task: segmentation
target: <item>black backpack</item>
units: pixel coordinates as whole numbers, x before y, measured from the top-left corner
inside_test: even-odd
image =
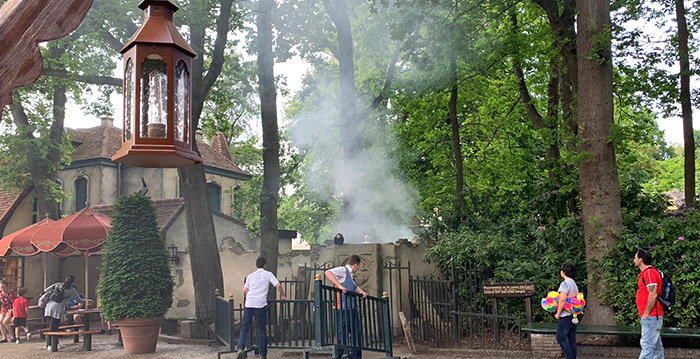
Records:
[[[64,291],[64,286],[63,284],[59,284],[54,287],[52,291],[49,299],[52,301],[61,303],[60,302],[64,299],[65,289]]]
[[[657,297],[657,301],[661,304],[665,311],[675,304],[675,288],[673,287],[670,275],[664,273],[663,271],[656,269],[662,278],[661,289]],[[646,283],[642,275],[643,282],[646,287]]]

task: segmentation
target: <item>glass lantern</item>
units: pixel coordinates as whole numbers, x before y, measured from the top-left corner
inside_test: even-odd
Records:
[[[121,51],[124,59],[124,117],[122,143],[121,148],[111,159],[130,166],[142,167],[183,168],[201,162],[201,158],[192,150],[191,101],[191,93],[192,89],[190,71],[194,52],[172,23],[174,13],[178,8],[171,0],[144,0],[138,7],[145,11],[144,22]]]

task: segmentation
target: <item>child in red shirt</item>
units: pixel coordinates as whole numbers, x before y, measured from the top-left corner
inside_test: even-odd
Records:
[[[31,335],[27,327],[27,312],[29,305],[28,299],[25,296],[27,292],[27,288],[19,288],[18,291],[19,297],[16,298],[13,303],[13,307],[14,321],[16,344],[20,344],[20,328],[24,330],[27,340],[30,340]]]

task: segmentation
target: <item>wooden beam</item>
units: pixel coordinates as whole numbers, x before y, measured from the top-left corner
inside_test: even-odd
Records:
[[[12,102],[12,90],[20,87],[30,85],[39,78],[43,69],[43,61],[38,44],[42,42],[57,39],[68,35],[79,26],[94,0],[8,0],[0,9],[0,68],[0,116],[3,109]]]

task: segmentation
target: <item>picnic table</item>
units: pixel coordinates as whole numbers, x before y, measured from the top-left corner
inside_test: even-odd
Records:
[[[71,315],[76,315],[74,314],[83,315],[83,318],[84,330],[90,330],[90,316],[94,314],[100,314],[101,310],[98,308],[95,308],[91,309],[82,309],[72,310],[66,311],[66,314]]]
[[[57,338],[60,336],[76,336],[83,335],[83,349],[86,351],[91,351],[91,344],[92,334],[98,334],[100,331],[90,331],[90,316],[93,314],[97,314],[101,313],[100,309],[79,309],[75,310],[67,311],[66,314],[71,315],[80,314],[78,315],[83,315],[83,322],[82,329],[74,332],[66,332],[62,331],[56,332],[47,332],[43,334],[52,338],[51,343],[51,351],[56,352],[58,348],[57,344],[58,344]]]

